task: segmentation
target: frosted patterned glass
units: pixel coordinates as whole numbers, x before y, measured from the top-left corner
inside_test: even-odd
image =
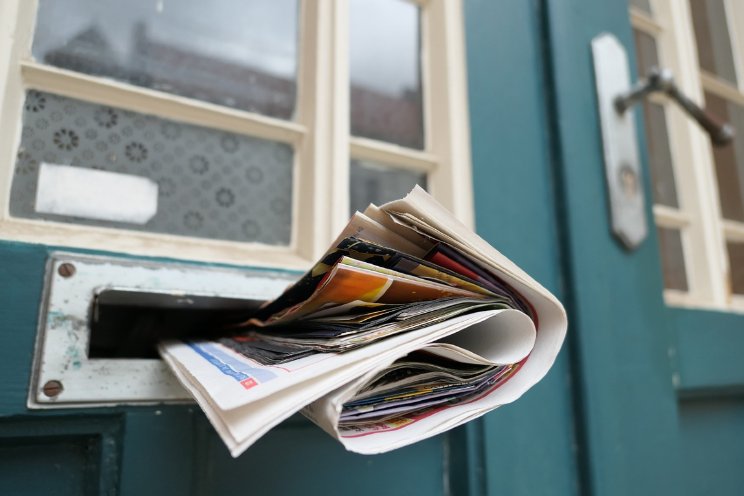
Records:
[[[297,68],[298,0],[211,0],[207,2],[192,0],[40,0],[32,53],[39,62],[79,72],[113,79],[178,95],[285,119],[291,118],[295,110]]]
[[[196,237],[286,245],[290,243],[292,188],[293,150],[289,145],[175,122],[151,116],[30,90],[26,96],[22,136],[17,158],[11,193],[10,211],[13,216],[89,225],[106,226]],[[38,213],[34,208],[39,167],[41,162],[134,175],[150,178],[158,184],[158,212],[147,224],[139,225]]]
[[[417,184],[425,188],[427,184],[425,173],[400,169],[372,161],[352,159],[350,170],[350,214],[359,211],[363,211],[371,203],[378,205],[403,197]]]
[[[365,137],[417,149],[424,148],[420,46],[420,31],[419,8],[410,2],[399,0],[350,0],[350,117],[351,133],[355,136]]]

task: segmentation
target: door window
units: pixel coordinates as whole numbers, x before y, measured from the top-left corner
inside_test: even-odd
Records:
[[[7,83],[0,102],[5,132],[0,149],[9,151],[0,165],[0,175],[10,187],[0,191],[6,212],[1,220],[3,236],[18,240],[161,255],[290,266],[303,265],[317,257],[353,210],[398,196],[416,184],[424,186],[468,223],[472,223],[472,214],[461,2],[389,0],[278,1],[274,2],[223,0],[208,3],[141,0],[126,3],[94,0],[12,0],[7,11],[16,15],[16,43],[7,47]],[[130,221],[125,214],[107,218],[93,205],[73,209],[59,208],[66,195],[41,185],[53,184],[60,169],[79,179],[66,196],[84,195],[85,186],[99,176],[123,187],[116,179],[134,175],[148,181],[156,195],[157,211],[149,217]],[[134,198],[119,190],[112,192],[125,212]]]
[[[713,146],[705,133],[690,119],[664,97],[654,95],[643,103],[648,157],[653,187],[654,213],[659,241],[666,301],[671,304],[736,309],[744,309],[744,139],[744,88],[740,82],[738,62],[742,49],[736,41],[744,35],[744,6],[724,0],[692,0],[688,2],[638,1],[630,1],[630,12],[634,33],[638,74],[642,76],[653,65],[672,69],[678,86],[715,116],[734,125],[738,133],[732,144],[722,148]]]

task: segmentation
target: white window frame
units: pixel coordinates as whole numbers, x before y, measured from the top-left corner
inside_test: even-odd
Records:
[[[729,285],[729,269],[726,240],[744,240],[744,224],[724,220],[721,213],[711,143],[706,133],[676,105],[664,97],[653,96],[655,101],[664,105],[679,205],[679,209],[658,205],[653,206],[654,218],[657,226],[679,229],[681,233],[689,291],[664,289],[664,298],[667,305],[744,312],[744,296],[732,294]],[[655,37],[659,54],[659,63],[673,71],[680,90],[704,107],[704,91],[711,91],[744,106],[744,90],[742,68],[737,66],[739,89],[735,88],[700,69],[697,54],[696,40],[688,1],[650,0],[653,16],[635,7],[629,7],[632,26]],[[744,54],[744,5],[725,0],[727,12],[735,14],[728,18],[734,53]]]
[[[0,89],[0,211],[0,239],[88,249],[100,249],[131,254],[261,266],[305,268],[321,254],[349,217],[349,158],[375,160],[401,168],[427,172],[428,190],[466,224],[473,227],[473,210],[463,14],[462,0],[409,0],[421,7],[422,67],[426,148],[422,151],[349,135],[349,109],[348,18],[349,0],[301,0],[297,109],[295,121],[286,121],[44,65],[31,59],[31,50],[38,0],[5,0],[0,3]],[[291,246],[281,247],[108,228],[10,217],[9,210],[10,189],[21,132],[21,115],[26,90],[35,89],[95,103],[99,103],[187,123],[284,142],[295,147],[295,163],[293,181],[293,226]]]

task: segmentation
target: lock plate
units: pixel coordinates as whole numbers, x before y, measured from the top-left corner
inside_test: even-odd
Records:
[[[615,97],[629,93],[631,83],[626,50],[613,35],[605,33],[591,40],[597,96],[603,146],[605,171],[608,189],[611,224],[611,230],[627,249],[634,249],[646,238],[648,229],[645,213],[645,203],[634,115],[633,111],[619,112],[615,107]]]
[[[187,312],[225,309],[233,312],[242,299],[247,309],[255,308],[263,301],[274,298],[299,277],[297,273],[218,268],[184,264],[146,262],[138,260],[88,256],[55,252],[48,261],[28,402],[29,408],[53,408],[83,406],[106,406],[118,404],[190,401],[190,396],[182,387],[161,359],[151,358],[90,358],[90,354],[92,319],[105,295],[108,305],[129,305],[127,312],[137,312],[137,307],[146,303],[148,311],[164,308],[171,314],[180,308]]]

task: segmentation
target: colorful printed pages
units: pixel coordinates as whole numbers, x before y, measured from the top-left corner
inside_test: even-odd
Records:
[[[281,296],[223,332],[218,339],[161,343],[160,354],[205,412],[233,456],[238,456],[270,428],[300,410],[348,449],[360,453],[385,452],[443,432],[520,397],[547,373],[562,345],[567,325],[565,310],[554,296],[455,218],[418,186],[406,198],[355,214],[325,255]]]

